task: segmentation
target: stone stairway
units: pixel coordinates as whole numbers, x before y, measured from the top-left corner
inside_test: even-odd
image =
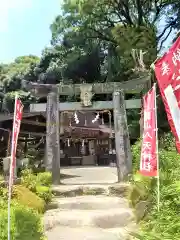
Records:
[[[69,239],[78,240],[127,240],[132,239],[130,232],[135,231],[136,226],[133,211],[129,206],[128,202],[125,197],[130,186],[127,184],[114,184],[112,185],[98,185],[78,186],[80,185],[72,186],[62,186],[54,187],[54,192],[56,195],[53,201],[49,206],[49,210],[47,210],[44,216],[44,222],[45,232],[48,240],[71,240]]]

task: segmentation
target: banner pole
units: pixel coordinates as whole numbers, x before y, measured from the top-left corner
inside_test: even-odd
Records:
[[[158,141],[158,133],[157,118],[157,101],[156,96],[157,98],[157,93],[156,89],[157,91],[156,83],[154,84],[155,92],[155,112],[156,126],[156,130],[155,128],[156,134],[156,150],[157,166],[157,205],[158,213],[160,209],[159,210],[160,206],[159,208],[160,204],[160,184],[159,169],[159,156]]]
[[[9,175],[8,192],[8,240],[12,239],[11,238],[11,233],[10,235],[11,227],[11,202],[12,188],[13,180],[12,178],[13,174],[12,170],[13,166],[13,151],[14,143],[13,145],[14,137],[14,131],[15,119],[16,121],[15,117],[17,105],[16,103],[17,103],[18,96],[16,93],[15,98],[15,105],[14,110],[13,127],[12,133],[11,146],[11,155],[9,167]]]

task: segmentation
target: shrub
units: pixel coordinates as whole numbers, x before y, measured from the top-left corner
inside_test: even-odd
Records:
[[[166,133],[160,137],[159,143],[159,147],[165,150],[172,151],[176,151],[175,139],[174,138],[171,132],[167,132],[169,133]]]
[[[35,194],[37,187],[37,176],[33,175],[31,171],[26,169],[23,173],[21,180],[24,185],[17,185],[13,186],[12,198],[11,211],[11,240],[41,240],[45,239],[43,234],[43,230],[41,222],[41,215],[38,213],[43,213],[45,208],[45,201]],[[7,200],[8,192],[7,188],[0,187],[0,239],[3,240],[7,239],[7,209]],[[42,198],[48,199],[48,197],[46,196]],[[47,192],[47,189],[42,189]],[[28,185],[29,189],[26,187]],[[34,193],[31,191],[35,191]],[[49,187],[46,188],[50,189]]]
[[[41,173],[36,174],[38,175],[33,174],[32,170],[28,169],[26,169],[22,171],[21,181],[22,185],[26,187],[43,199],[47,203],[51,201],[52,197],[51,182],[52,184],[52,177],[51,173],[47,172]]]
[[[51,189],[49,187],[45,186],[37,185],[36,188],[36,194],[41,198],[47,203],[49,203],[51,200],[53,195]]]
[[[52,174],[49,172],[40,172],[42,173],[38,173],[37,176],[37,182],[40,182],[38,183],[44,186],[51,186],[52,182]]]
[[[7,200],[8,196],[8,189],[3,187],[0,187],[0,196],[1,200]]]
[[[36,175],[34,175],[31,169],[26,169],[22,171],[21,174],[21,184],[29,189],[34,192],[36,191],[37,178]]]
[[[14,202],[11,207],[11,240],[40,240],[44,239],[43,232],[43,230],[41,220],[41,216],[35,211],[31,209],[21,205]],[[8,238],[8,230],[7,207],[0,210],[0,239],[3,240],[7,240]]]
[[[143,176],[142,175],[137,173],[133,177],[133,184],[129,192],[128,193],[128,199],[129,199],[132,206],[135,207],[138,202],[142,201],[149,200],[150,197],[149,196],[151,192],[153,183],[152,179],[147,177]]]
[[[0,183],[3,183],[4,181],[4,176],[2,175],[0,175]]]
[[[160,212],[157,211],[157,185],[151,184],[149,187],[151,194],[152,207],[147,217],[146,221],[142,221],[141,230],[139,234],[135,236],[136,239],[157,240],[162,240],[160,239],[168,240],[172,239],[174,240],[178,240],[180,235],[180,230],[179,226],[180,224],[179,215],[180,193],[180,156],[176,151],[174,146],[174,140],[170,134],[165,134],[160,140],[159,158],[160,162]],[[135,155],[134,159],[137,157],[138,153],[134,150]],[[139,147],[134,145],[133,149],[137,149]],[[142,179],[141,182],[148,186]],[[137,165],[137,163],[134,164]]]
[[[34,193],[32,192],[27,188],[23,186],[19,185],[13,187],[13,198],[17,200],[17,202],[21,204],[21,205],[28,206],[28,207],[33,209],[39,212],[40,213],[44,212],[45,206],[45,204],[43,200]]]
[[[132,153],[133,170],[136,174],[137,170],[139,170],[140,163],[141,147],[141,140],[138,140],[132,147],[131,149]]]

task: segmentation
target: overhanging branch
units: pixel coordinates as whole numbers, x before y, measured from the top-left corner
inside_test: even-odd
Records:
[[[93,28],[89,27],[90,30],[95,32],[97,35],[96,37],[106,41],[109,42],[111,42],[117,45],[117,43],[113,38],[109,38],[106,36],[100,31]]]
[[[160,46],[158,50],[158,52],[161,50],[164,43],[167,39],[171,33],[173,28],[173,26],[171,26],[167,35],[161,42]]]
[[[173,21],[166,25],[166,26],[162,32],[157,38],[157,41],[159,41],[164,35],[169,28],[173,27],[176,23],[175,19],[174,21]],[[172,30],[171,29],[171,31],[172,31]]]

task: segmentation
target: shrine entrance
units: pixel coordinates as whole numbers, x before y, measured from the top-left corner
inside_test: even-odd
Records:
[[[60,147],[61,157],[60,155],[61,162],[61,166],[104,166],[115,165],[116,159],[115,143],[114,134],[114,130],[112,127],[112,116],[111,111],[105,110],[96,112],[87,110],[85,111],[65,112],[61,112],[61,116],[63,120],[61,123],[61,127],[60,142]]]
[[[141,99],[135,99],[125,100],[124,94],[129,93],[140,93],[144,90],[150,89],[149,88],[151,77],[145,73],[145,75],[138,79],[134,79],[126,82],[87,84],[64,85],[64,84],[55,85],[47,84],[41,84],[29,82],[24,82],[24,86],[32,93],[39,97],[47,96],[47,104],[31,104],[30,109],[31,112],[46,112],[46,161],[45,163],[47,171],[52,171],[53,183],[58,185],[60,182],[60,164],[62,160],[62,165],[67,164],[67,160],[62,156],[66,154],[62,152],[63,144],[65,144],[68,149],[68,155],[72,155],[73,147],[70,151],[70,146],[75,145],[74,149],[78,149],[82,156],[77,159],[72,160],[73,157],[68,157],[69,165],[90,164],[90,160],[94,164],[102,164],[102,161],[98,157],[97,151],[101,149],[100,145],[106,142],[108,146],[108,161],[104,160],[104,164],[116,163],[117,169],[118,181],[122,181],[125,180],[132,170],[132,161],[130,145],[129,133],[127,124],[126,109],[141,108]],[[80,96],[81,102],[59,102],[59,95],[72,95]],[[94,94],[112,94],[112,101],[97,101],[93,102],[92,98]],[[83,151],[87,151],[87,144],[89,150],[96,152],[89,155],[95,155],[95,158],[87,160]],[[102,123],[105,112],[109,117],[109,122],[107,125]],[[115,159],[110,159],[109,155],[115,155]],[[95,147],[91,147],[92,139]],[[102,149],[106,154],[106,146]],[[90,131],[95,136],[89,136]],[[90,126],[86,125],[89,120]],[[112,124],[112,114],[113,116],[113,127]]]

